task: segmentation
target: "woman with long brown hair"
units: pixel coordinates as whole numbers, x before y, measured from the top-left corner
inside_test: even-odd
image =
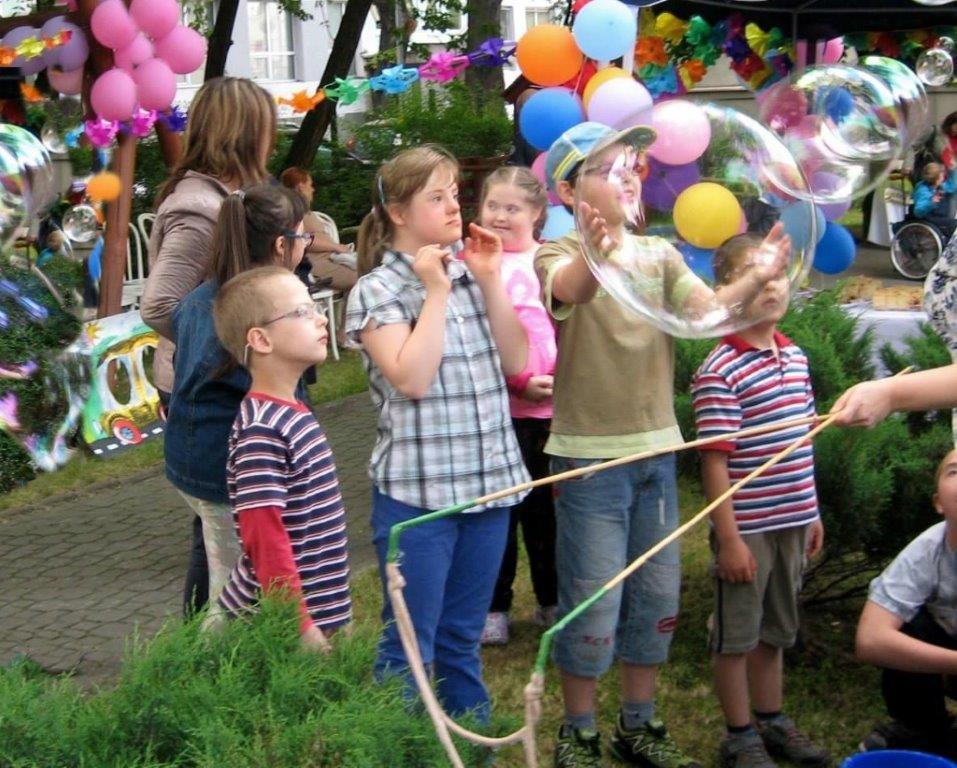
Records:
[[[207,81],[197,92],[190,106],[182,156],[157,195],[155,220],[149,245],[149,274],[141,305],[142,318],[161,338],[153,362],[154,383],[167,406],[174,383],[172,314],[182,299],[203,281],[209,267],[214,230],[222,202],[230,192],[267,179],[266,162],[275,144],[277,121],[275,104],[267,92],[248,79],[225,77]],[[208,573],[201,518],[202,507],[209,499],[192,495],[177,485],[190,507],[198,513],[193,522],[193,549],[186,581],[184,602],[188,611],[207,603]]]

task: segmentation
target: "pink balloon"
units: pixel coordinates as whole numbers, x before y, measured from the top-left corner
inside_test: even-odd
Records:
[[[133,41],[127,46],[115,52],[114,61],[116,66],[131,72],[134,67],[154,57],[154,46],[142,33],[138,33]]]
[[[90,101],[93,109],[99,117],[108,120],[124,121],[129,120],[132,115],[137,102],[137,90],[136,85],[131,76],[121,69],[113,68],[99,76],[91,88]]]
[[[843,54],[844,50],[844,43],[842,37],[831,39],[821,44],[821,50],[818,57],[818,62],[825,64],[833,64],[838,62]]]
[[[176,0],[133,0],[130,5],[129,12],[133,19],[139,26],[140,30],[155,40],[161,39],[171,32],[177,25],[179,18],[179,5]]]
[[[8,47],[15,47],[24,40],[31,38],[38,38],[41,32],[38,28],[27,26],[15,27],[3,37],[3,46]],[[43,55],[28,60],[21,56],[17,56],[13,61],[11,66],[20,68],[22,75],[30,75],[38,73],[46,67],[46,61]]]
[[[82,88],[84,69],[81,67],[77,69],[68,71],[61,70],[57,67],[49,67],[47,70],[47,75],[50,86],[55,90],[61,94],[68,95],[76,95],[80,93]]]
[[[94,10],[90,19],[90,25],[94,38],[104,46],[116,50],[124,48],[133,41],[137,33],[137,27],[121,0],[103,0]]]
[[[550,205],[560,205],[562,200],[551,190],[548,187],[547,181],[545,177],[545,165],[547,152],[542,152],[534,160],[530,170],[543,185],[547,191],[548,200]]]
[[[657,160],[670,165],[684,165],[695,161],[703,154],[711,140],[711,126],[704,111],[692,103],[681,99],[675,99],[656,104],[653,109],[652,124],[658,136],[649,149],[649,154]]]
[[[589,102],[587,112],[589,121],[597,122],[619,130],[639,125],[652,125],[652,97],[644,86],[630,77],[618,77],[602,83],[593,93]]]
[[[174,73],[179,74],[188,74],[197,70],[202,64],[206,54],[206,39],[193,29],[183,26],[177,26],[167,35],[155,43],[155,56],[167,62]]]
[[[63,70],[72,71],[82,67],[89,55],[89,45],[85,34],[80,28],[69,22],[65,22],[63,29],[72,33],[70,41],[57,49],[58,53],[57,60],[59,65]]]
[[[133,78],[136,84],[140,107],[144,109],[162,111],[167,109],[175,97],[177,85],[176,76],[166,63],[159,59],[153,58],[139,65],[134,72]]]

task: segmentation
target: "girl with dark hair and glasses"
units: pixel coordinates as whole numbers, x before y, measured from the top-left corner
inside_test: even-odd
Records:
[[[208,584],[196,584],[196,592],[207,587],[210,604],[216,600],[241,552],[229,506],[226,482],[227,439],[234,420],[252,379],[246,369],[236,364],[217,339],[213,321],[212,306],[221,286],[237,275],[257,267],[276,265],[293,271],[302,260],[311,236],[302,229],[307,204],[299,194],[279,186],[261,183],[227,194],[221,206],[213,238],[210,267],[206,280],[184,297],[172,314],[172,337],[177,349],[165,441],[166,474],[201,519],[204,547],[193,551],[192,560],[204,558],[208,561]]]

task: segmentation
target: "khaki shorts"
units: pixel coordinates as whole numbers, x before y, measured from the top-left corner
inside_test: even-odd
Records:
[[[758,645],[759,641],[774,647],[789,648],[795,644],[799,622],[797,600],[806,559],[806,540],[809,524],[782,530],[744,535],[744,540],[751,550],[757,562],[757,574],[751,583],[728,583],[717,578],[715,563],[715,603],[714,612],[709,619],[709,644],[712,652],[720,654],[734,654],[747,653]],[[716,542],[712,532],[712,551],[716,552]]]

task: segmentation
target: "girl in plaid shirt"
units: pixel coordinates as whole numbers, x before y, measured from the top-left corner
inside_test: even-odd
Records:
[[[365,219],[359,233],[359,280],[349,299],[345,331],[361,345],[372,398],[380,413],[369,472],[373,482],[372,528],[383,577],[388,534],[394,524],[528,480],[511,422],[505,376],[522,372],[527,358],[527,338],[501,281],[501,241],[497,235],[474,224],[461,247],[462,222],[458,196],[458,163],[444,148],[428,145],[404,151],[381,167],[374,184],[372,212]],[[518,495],[498,501],[496,506],[426,523],[404,533],[401,544],[405,595],[425,662],[433,667],[440,699],[452,714],[474,711],[481,720],[489,716],[489,696],[482,680],[479,641],[506,542],[510,507],[522,498]],[[384,627],[376,663],[376,675],[407,674],[408,667],[386,595],[383,612]]]

